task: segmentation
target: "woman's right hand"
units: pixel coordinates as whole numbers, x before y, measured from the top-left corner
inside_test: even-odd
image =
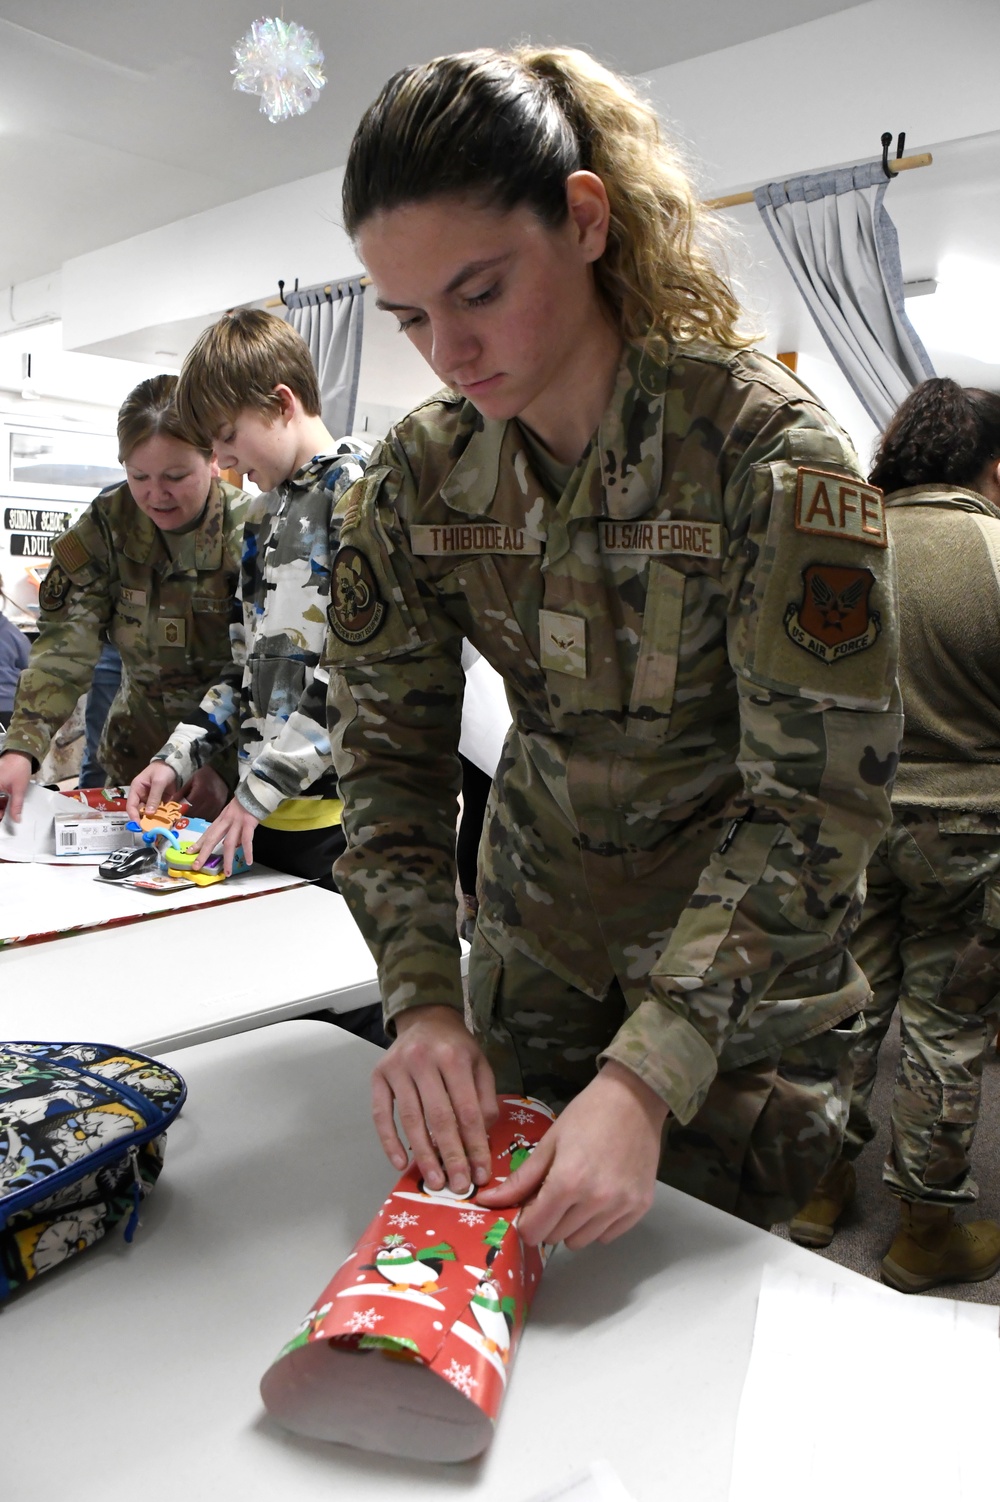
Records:
[[[14,751],[0,753],[0,800],[6,800],[6,811],[14,823],[19,822],[27,789],[32,773],[32,761],[30,757],[22,753]]]
[[[372,1081],[373,1119],[386,1155],[398,1170],[405,1170],[409,1157],[394,1120],[394,1107],[423,1179],[433,1191],[448,1187],[453,1193],[464,1194],[472,1183],[482,1188],[491,1178],[491,1159],[487,1133],[498,1114],[493,1072],[458,1011],[443,1005],[416,1007],[395,1017],[397,1038],[375,1068]]]
[[[143,810],[154,811],[161,803],[175,799],[178,785],[176,776],[165,762],[155,761],[150,764],[132,780],[126,803],[126,810],[131,820],[138,820]]]

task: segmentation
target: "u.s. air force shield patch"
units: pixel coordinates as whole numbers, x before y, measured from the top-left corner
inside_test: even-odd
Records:
[[[379,592],[376,578],[368,559],[354,546],[342,546],[335,556],[328,621],[335,635],[349,645],[360,645],[372,639],[384,624],[387,607]]]
[[[814,563],[802,571],[803,599],[788,605],[784,619],[785,630],[793,642],[829,665],[872,647],[881,628],[880,615],[870,608],[869,599],[875,580],[871,570]]]

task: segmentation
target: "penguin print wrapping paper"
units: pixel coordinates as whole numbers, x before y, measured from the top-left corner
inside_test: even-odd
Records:
[[[411,1164],[289,1343],[262,1378],[261,1395],[271,1416],[293,1432],[414,1459],[455,1462],[478,1455],[490,1441],[509,1378],[517,1345],[550,1249],[526,1247],[516,1229],[517,1211],[491,1212],[475,1204],[475,1187],[463,1196],[427,1189],[416,1166]],[[490,1134],[493,1182],[507,1178],[541,1140],[554,1114],[537,1100],[507,1095],[499,1097],[500,1115]]]

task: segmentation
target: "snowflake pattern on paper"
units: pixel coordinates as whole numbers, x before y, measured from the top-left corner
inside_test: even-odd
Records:
[[[510,1113],[510,1120],[519,1124],[527,1124],[535,1121],[535,1113],[524,1109],[520,1109]]]
[[[418,1224],[418,1217],[407,1212],[401,1212],[388,1217],[388,1224],[396,1226],[404,1230],[409,1226]]]
[[[459,1215],[459,1223],[473,1227],[483,1224],[486,1220],[486,1216],[480,1213],[473,1211],[466,1211]]]
[[[442,1375],[465,1396],[471,1398],[474,1390],[479,1384],[477,1380],[472,1377],[472,1369],[470,1365],[461,1365],[453,1357],[448,1367],[443,1371]]]
[[[383,1316],[376,1313],[373,1307],[363,1311],[357,1311],[352,1314],[348,1323],[349,1333],[368,1333],[373,1332],[377,1323],[382,1321]]]

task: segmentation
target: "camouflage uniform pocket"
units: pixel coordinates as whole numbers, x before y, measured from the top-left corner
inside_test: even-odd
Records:
[[[642,634],[629,704],[628,734],[632,737],[649,740],[658,739],[668,727],[674,697],[684,606],[685,575],[658,558],[650,561]]]
[[[995,881],[988,884],[984,897],[983,923],[987,927],[994,930],[1000,930],[1000,881]]]
[[[469,961],[468,983],[471,1018],[475,1035],[481,1039],[488,1033],[494,1015],[503,967],[501,956],[477,928],[473,939]]]

